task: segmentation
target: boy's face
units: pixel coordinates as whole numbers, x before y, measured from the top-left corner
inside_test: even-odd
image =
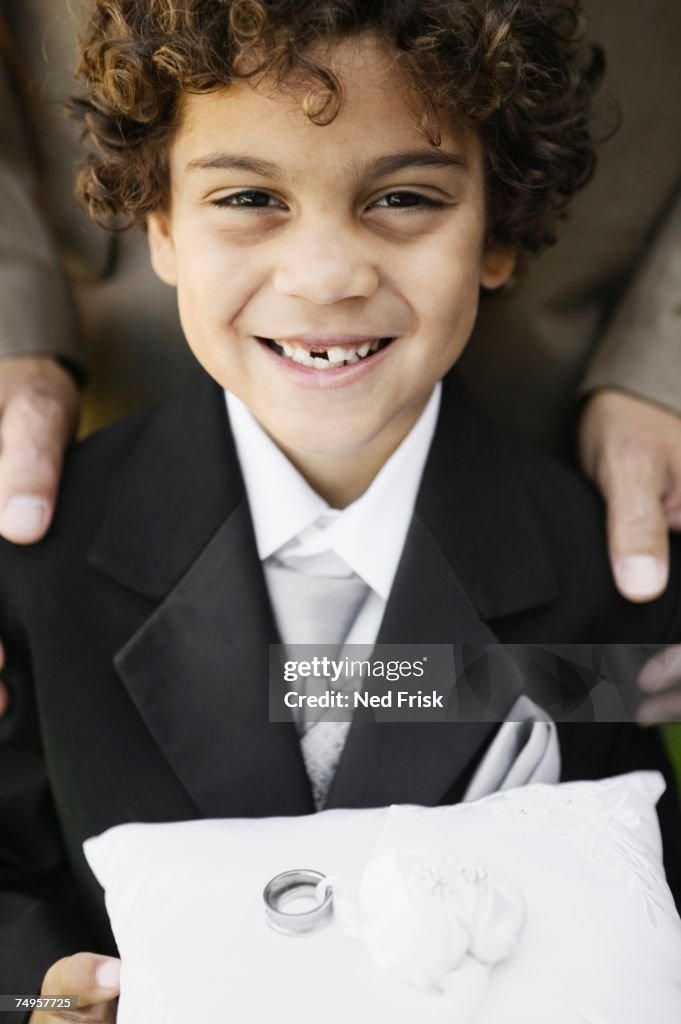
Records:
[[[419,102],[385,52],[369,38],[340,44],[332,52],[333,65],[343,84],[344,100],[338,117],[328,126],[315,126],[301,109],[300,94],[238,84],[218,93],[186,96],[182,123],[170,151],[171,187],[170,213],[150,216],[149,233],[153,262],[161,278],[177,286],[182,325],[195,356],[218,382],[241,398],[276,442],[291,452],[345,455],[376,445],[389,436],[401,439],[418,417],[433,387],[459,357],[475,322],[480,286],[498,287],[514,269],[512,253],[484,248],[485,202],[481,145],[473,132],[443,122],[441,147],[431,146],[421,129]]]

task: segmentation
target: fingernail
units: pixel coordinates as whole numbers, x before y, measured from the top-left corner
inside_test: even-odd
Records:
[[[4,534],[11,540],[19,541],[26,540],[33,540],[42,533],[46,525],[49,513],[49,506],[45,500],[31,496],[15,496],[7,503],[0,519],[0,532]]]
[[[647,598],[658,594],[665,588],[667,581],[667,567],[663,561],[648,555],[632,555],[616,560],[615,569],[618,585],[625,594],[634,598]]]
[[[121,965],[119,960],[115,959],[111,959],[101,963],[96,970],[96,979],[99,986],[104,989],[115,989],[119,988],[120,980],[120,973]]]

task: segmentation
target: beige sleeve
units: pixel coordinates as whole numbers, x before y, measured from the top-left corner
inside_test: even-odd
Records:
[[[615,388],[647,399],[681,414],[681,191],[659,229],[608,324],[580,387],[581,394],[604,388]]]
[[[21,121],[15,100],[5,75],[0,67],[0,218],[0,356],[23,354],[50,354],[75,363],[79,362],[77,321],[74,303],[48,225],[40,210],[33,170],[20,134]]]

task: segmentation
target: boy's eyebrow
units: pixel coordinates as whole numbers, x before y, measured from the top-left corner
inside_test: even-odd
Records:
[[[389,174],[411,167],[419,167],[440,166],[457,168],[465,171],[469,169],[468,161],[460,154],[451,153],[440,148],[431,147],[425,147],[391,154],[378,158],[365,164],[361,170],[361,177],[368,178],[380,177]]]
[[[467,171],[469,167],[468,162],[462,155],[433,147],[408,150],[379,157],[363,165],[359,170],[358,178],[376,178],[411,167],[445,166]],[[234,154],[226,152],[217,152],[203,157],[193,159],[187,165],[187,170],[235,170],[280,180],[286,176],[282,167],[274,162],[242,154]]]
[[[186,171],[211,169],[226,170],[239,170],[265,177],[274,177],[278,178],[282,176],[281,168],[275,163],[246,155],[231,154],[226,152],[218,152],[192,160],[187,164]]]

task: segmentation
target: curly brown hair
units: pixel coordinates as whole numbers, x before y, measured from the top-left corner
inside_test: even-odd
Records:
[[[432,142],[439,145],[439,117],[453,114],[480,133],[485,154],[489,242],[535,253],[554,241],[556,224],[573,194],[589,180],[595,164],[592,101],[605,64],[600,50],[585,43],[580,0],[93,0],[82,41],[79,73],[86,83],[86,95],[71,101],[70,108],[95,146],[79,176],[79,192],[94,219],[109,228],[127,227],[168,204],[169,188],[168,149],[180,121],[182,94],[217,91],[234,81],[272,78],[281,87],[302,75],[309,86],[302,107],[315,124],[330,124],[342,103],[342,83],[319,56],[320,45],[368,32],[389,48],[424,99],[426,129]]]

